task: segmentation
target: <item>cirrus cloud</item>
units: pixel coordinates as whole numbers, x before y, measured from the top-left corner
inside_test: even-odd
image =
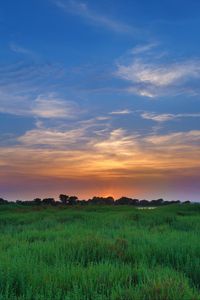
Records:
[[[54,4],[61,9],[66,12],[75,15],[77,15],[91,23],[95,25],[99,25],[104,27],[115,32],[122,33],[135,33],[137,30],[128,25],[122,23],[113,19],[109,18],[106,16],[95,12],[90,9],[86,3],[73,0],[64,1],[62,0],[53,0]]]
[[[131,84],[127,87],[127,91],[142,96],[153,98],[160,96],[184,94],[195,95],[200,94],[198,82],[200,78],[200,59],[181,59],[171,60],[156,49],[152,50],[155,44],[152,44],[141,47],[137,47],[132,52],[132,56],[126,64],[121,62],[117,64],[117,68],[116,75]]]
[[[65,101],[67,100],[58,97],[58,96],[54,94],[51,94],[47,95],[39,95],[35,100],[31,111],[33,115],[38,117],[45,118],[72,118],[79,113],[79,109],[78,105],[74,102],[70,101]]]
[[[200,113],[188,113],[172,114],[168,114],[166,113],[162,114],[158,114],[150,112],[143,112],[141,115],[142,118],[144,119],[151,120],[157,122],[164,122],[168,121],[173,120],[184,118],[196,118],[200,117]]]

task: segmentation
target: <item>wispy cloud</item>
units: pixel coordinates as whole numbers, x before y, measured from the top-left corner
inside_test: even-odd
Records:
[[[133,146],[136,139],[137,135],[127,135],[125,130],[121,128],[118,128],[111,131],[110,132],[107,138],[105,138],[101,141],[97,140],[92,142],[94,148],[99,150],[100,152],[107,153],[112,153],[115,155],[119,155],[121,154],[126,155],[130,155],[131,149]]]
[[[12,169],[13,174],[17,172],[31,175],[38,174],[48,176],[67,177],[70,170],[70,176],[74,177],[85,176],[90,176],[115,178],[139,178],[142,176],[162,176],[171,172],[175,175],[185,176],[189,172],[195,172],[200,170],[199,155],[200,131],[177,132],[163,135],[155,135],[143,136],[136,134],[129,134],[122,128],[117,128],[106,132],[100,136],[89,136],[87,131],[80,129],[76,129],[63,131],[47,129],[41,130],[33,130],[29,131],[18,139],[19,144],[14,147],[0,147],[1,154],[0,167],[7,168],[7,172]],[[183,169],[185,173],[182,173]]]
[[[23,183],[23,190],[26,185],[29,189],[29,194],[34,179],[38,185],[41,181],[46,183],[48,187],[52,185],[55,186],[55,182],[62,180],[66,183],[69,180],[74,182],[77,193],[79,187],[87,184],[91,187],[92,181],[98,186],[102,180],[106,182],[106,187],[109,182],[113,182],[114,188],[120,187],[120,193],[124,184],[124,191],[131,192],[135,191],[141,186],[140,196],[146,186],[151,186],[152,191],[158,191],[158,186],[162,186],[158,192],[163,194],[164,185],[168,192],[170,181],[173,185],[178,181],[181,187],[188,177],[192,180],[199,177],[200,171],[200,163],[199,159],[200,151],[200,131],[177,132],[161,135],[156,134],[144,135],[129,133],[123,128],[118,128],[107,130],[102,130],[100,135],[95,136],[83,128],[77,128],[65,130],[48,128],[40,128],[28,131],[18,139],[18,143],[14,146],[0,146],[0,182],[9,182],[9,188],[17,182],[21,186],[18,178],[24,178]]]
[[[74,129],[66,131],[62,130],[64,131],[48,128],[50,129],[34,129],[27,132],[22,136],[18,138],[18,141],[24,145],[33,147],[34,146],[43,146],[46,148],[50,148],[59,149],[64,147],[65,149],[69,148],[73,145],[71,144],[77,143],[77,141],[83,141],[84,133],[84,129],[82,128],[78,129]]]
[[[48,64],[28,63],[23,62],[9,65],[0,65],[0,112],[21,116],[39,116],[44,118],[49,116],[53,118],[56,114],[62,118],[65,111],[65,117],[68,111],[68,117],[72,112],[72,105],[75,113],[75,104],[74,104],[66,99],[61,99],[56,93],[52,93],[55,89],[60,79],[61,68],[59,66]],[[55,114],[53,111],[55,108]]]
[[[0,110],[1,113],[6,113],[21,116],[26,116],[35,117],[43,119],[71,119],[75,118],[81,114],[80,108],[76,102],[68,100],[58,96],[56,93],[51,93],[39,95],[35,97],[31,96],[27,94],[23,95],[23,93],[20,95],[14,93],[4,92],[0,92],[0,101],[1,105]]]
[[[152,98],[159,96],[183,94],[195,95],[200,93],[199,92],[198,82],[200,77],[200,59],[178,60],[169,59],[169,57],[162,56],[158,50],[154,48],[154,52],[150,51],[155,46],[150,44],[150,45],[136,47],[132,54],[134,54],[128,63],[118,63],[116,75],[132,84],[127,89],[128,92]]]
[[[157,45],[157,43],[148,43],[150,44],[139,45],[135,46],[130,52],[131,52],[131,54],[137,55],[145,52],[149,52],[150,50],[155,48]]]
[[[112,115],[125,115],[130,114],[133,112],[131,110],[127,109],[122,109],[124,110],[119,110],[110,112],[109,114]]]
[[[42,118],[57,118],[55,119],[64,118],[73,118],[79,114],[80,110],[78,106],[75,102],[70,101],[66,101],[66,100],[59,97],[55,94],[53,92],[52,94],[44,95],[39,95],[34,101],[32,110],[30,112],[35,116]]]
[[[103,15],[97,13],[91,10],[86,3],[72,0],[62,1],[64,0],[53,0],[54,3],[60,8],[69,13],[80,16],[89,22],[95,25],[101,26],[113,31],[120,33],[132,33],[137,32],[137,29],[133,28],[132,27],[115,20]]]
[[[182,152],[184,152],[186,148],[187,149],[194,147],[192,146],[199,147],[200,141],[200,131],[198,130],[190,130],[192,131],[182,132],[177,132],[171,133],[164,135],[154,135],[144,138],[144,142],[145,141],[149,143],[151,148],[151,145],[162,147],[160,149],[164,147],[169,146],[171,150],[172,149],[177,149],[177,146],[180,150],[182,146]]]
[[[10,46],[10,50],[16,53],[21,54],[28,55],[34,57],[36,56],[34,52],[28,49],[17,44],[13,42],[11,42],[9,46]]]
[[[158,114],[150,112],[143,112],[141,115],[142,118],[145,119],[151,120],[157,122],[164,122],[177,119],[186,118],[198,118],[200,117],[200,113],[191,113],[173,114]]]
[[[43,147],[43,148],[56,150],[63,149],[67,150],[72,149],[86,149],[88,144],[93,138],[101,135],[104,136],[107,134],[109,126],[109,118],[101,117],[97,117],[90,119],[74,119],[74,115],[72,115],[72,119],[68,123],[62,122],[68,118],[68,113],[64,120],[62,119],[57,122],[59,120],[54,120],[54,116],[52,120],[54,122],[49,122],[49,114],[46,121],[46,107],[45,110],[45,118],[38,118],[36,124],[36,128],[29,130],[23,135],[17,138],[16,142],[26,147],[31,148]],[[63,115],[65,115],[65,111]],[[56,114],[55,118],[57,118]]]
[[[178,63],[167,65],[160,65],[144,63],[140,60],[134,62],[131,66],[120,66],[119,73],[126,79],[135,82],[148,83],[153,86],[160,87],[164,87],[172,85],[174,83],[180,82],[180,80],[184,80],[190,77],[200,77],[200,62],[192,61],[186,61],[182,63]]]

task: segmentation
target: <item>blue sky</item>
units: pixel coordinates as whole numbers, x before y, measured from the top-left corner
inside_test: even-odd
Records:
[[[200,171],[199,157],[200,127],[199,119],[200,115],[200,38],[199,34],[200,22],[199,14],[200,2],[183,0],[165,1],[126,0],[88,1],[64,0],[44,0],[14,1],[1,1],[0,8],[1,39],[0,46],[0,197],[30,199],[37,196],[55,196],[59,193],[75,193],[80,197],[89,197],[95,194],[119,196],[123,194],[140,197],[153,198],[162,196],[168,199],[175,198],[198,200],[199,191],[198,182]]]

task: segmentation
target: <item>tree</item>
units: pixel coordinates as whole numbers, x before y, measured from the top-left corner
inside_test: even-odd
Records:
[[[141,200],[140,203],[141,206],[147,206],[151,203],[149,201],[144,199],[145,200]]]
[[[42,201],[40,198],[35,198],[33,201],[34,204],[39,205],[43,202]]]
[[[64,194],[60,194],[59,197],[60,201],[64,204],[73,205],[77,203],[78,197],[76,196],[69,196]]]
[[[60,193],[59,198],[62,203],[63,204],[67,204],[68,202],[69,196],[67,195],[61,194]]]
[[[183,204],[190,204],[192,203],[188,200],[187,200],[182,203]]]
[[[133,199],[132,198],[124,197],[125,196],[122,197],[117,200],[116,201],[116,205],[129,205],[133,203]]]
[[[53,205],[55,204],[55,202],[54,198],[46,198],[44,199],[43,199],[42,203],[45,204],[50,205],[48,204]]]
[[[114,204],[114,198],[110,196],[109,197],[105,197],[104,199],[104,197],[100,197],[94,196],[93,198],[88,200],[89,203],[94,204],[105,205]]]
[[[68,199],[68,204],[71,205],[75,205],[77,203],[78,197],[76,196],[70,196]]]
[[[7,204],[8,202],[8,201],[2,198],[0,198],[0,204]]]
[[[149,202],[153,205],[154,205],[158,206],[163,204],[164,202],[165,201],[161,198],[156,200],[152,200]]]

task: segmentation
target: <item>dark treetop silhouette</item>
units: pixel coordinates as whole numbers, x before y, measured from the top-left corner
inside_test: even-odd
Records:
[[[59,201],[54,199],[55,198],[43,198],[45,199],[35,198],[34,200],[30,201],[21,201],[23,200],[10,201],[0,198],[0,205],[7,204],[15,204],[15,203],[19,205],[51,205],[55,206],[60,205],[70,205],[68,206],[75,205],[125,205],[142,206],[159,206],[173,204],[188,204],[192,203],[189,200],[184,202],[182,202],[179,200],[164,201],[162,198],[155,200],[144,200],[134,199],[126,197],[122,197],[116,200],[112,197],[111,196],[107,197],[99,197],[95,196],[91,199],[85,200],[79,200],[77,196],[71,196],[63,194],[59,194]]]

